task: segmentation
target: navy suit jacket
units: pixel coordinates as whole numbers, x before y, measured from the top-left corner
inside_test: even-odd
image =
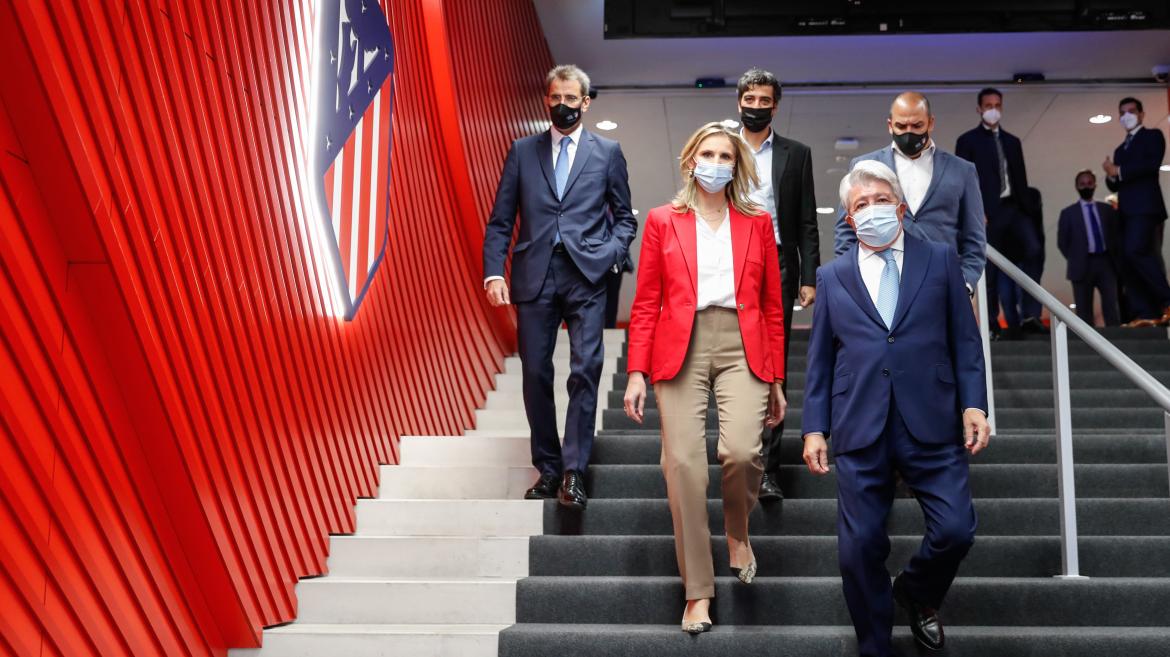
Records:
[[[1081,205],[1077,202],[1063,209],[1060,215],[1058,225],[1058,247],[1067,260],[1067,280],[1074,282],[1082,281],[1087,273],[1088,249],[1088,234]],[[1102,231],[1107,253],[1116,268],[1121,254],[1121,227],[1116,211],[1107,203],[1096,201],[1095,205],[1102,224]]]
[[[516,303],[533,300],[540,291],[546,276],[558,227],[569,256],[587,279],[598,285],[606,273],[616,266],[621,269],[637,230],[637,222],[631,211],[626,161],[618,143],[583,129],[567,181],[563,199],[557,199],[550,131],[515,140],[507,156],[484,238],[483,257],[484,277],[503,275],[517,213],[520,217],[519,235],[512,249],[511,298]]]
[[[906,212],[904,223],[906,233],[918,238],[946,244],[959,253],[963,280],[974,287],[983,273],[986,260],[986,237],[984,208],[975,166],[971,162],[935,148],[932,178],[918,213]],[[845,221],[845,212],[841,207],[836,227],[835,254],[839,256],[856,243],[855,232]],[[878,160],[896,172],[892,145],[855,158],[850,165],[850,170],[860,160]]]
[[[979,181],[981,196],[985,208],[997,205],[1000,201],[1000,180],[998,152],[995,142],[995,133],[980,125],[960,135],[956,143],[955,155],[971,162],[975,165]],[[1000,127],[1000,138],[1008,168],[1011,197],[1032,218],[1038,214],[1032,206],[1027,192],[1028,184],[1021,141],[1015,136]]]
[[[1124,216],[1152,216],[1163,221],[1168,217],[1159,181],[1159,168],[1165,155],[1166,143],[1161,130],[1144,128],[1136,132],[1128,148],[1122,144],[1114,151],[1113,162],[1120,167],[1121,179],[1107,178],[1106,183],[1109,189],[1118,193],[1118,211]]]
[[[955,251],[949,245],[919,239],[906,233],[899,298],[891,328],[885,326],[862,279],[858,265],[856,245],[817,271],[817,296],[809,345],[802,433],[820,432],[830,439],[834,455],[869,447],[882,435],[893,395],[897,409],[913,437],[921,442],[936,444],[962,440],[962,411],[967,408],[987,409],[982,345]]]

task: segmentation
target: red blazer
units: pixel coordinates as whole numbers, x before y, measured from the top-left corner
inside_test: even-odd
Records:
[[[646,218],[638,266],[637,286],[629,323],[628,370],[646,373],[652,382],[673,378],[681,370],[691,338],[697,300],[697,252],[696,219],[693,212],[680,213],[668,205],[652,209]],[[767,383],[784,377],[784,313],[777,248],[770,216],[765,213],[754,216],[743,215],[732,207],[729,213],[738,317],[747,362],[752,372]]]

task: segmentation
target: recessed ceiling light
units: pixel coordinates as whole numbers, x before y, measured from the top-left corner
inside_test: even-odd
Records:
[[[1170,172],[1170,164],[1164,164],[1160,166],[1160,171],[1165,172]]]
[[[847,172],[844,168],[833,167],[835,168],[830,168],[826,170],[826,173],[831,175],[836,174],[842,174]]]
[[[818,207],[815,211],[819,214],[833,214],[835,211],[835,209],[831,207]]]
[[[1093,124],[1102,124],[1107,123],[1111,121],[1113,117],[1111,115],[1103,114],[1098,114],[1089,118],[1089,122]]]
[[[599,129],[608,131],[615,129],[619,125],[612,121],[607,119],[599,122],[595,125]]]
[[[835,150],[842,151],[847,151],[858,150],[860,142],[857,138],[847,137],[843,137],[836,140],[834,146]]]
[[[739,127],[739,122],[732,119],[725,119],[720,124],[729,129],[735,129]]]
[[[632,209],[632,213],[635,217],[636,216],[639,214],[639,210],[635,209]]]

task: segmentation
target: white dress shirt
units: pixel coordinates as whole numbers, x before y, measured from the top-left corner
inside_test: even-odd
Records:
[[[696,214],[697,255],[697,296],[696,311],[712,306],[735,309],[734,259],[731,238],[729,212],[725,209],[723,221],[717,230],[712,230],[706,222]]]
[[[770,215],[773,225],[775,241],[779,246],[781,242],[775,197],[775,191],[772,184],[773,150],[773,138],[775,133],[769,127],[769,134],[758,150],[753,151],[759,185],[752,188],[749,196],[754,203],[760,206]],[[742,128],[740,135],[744,135]]]
[[[878,251],[871,249],[859,240],[858,245],[858,265],[863,282],[876,308],[881,278],[885,267],[885,259],[880,256]],[[899,281],[903,267],[904,241],[904,232],[900,231],[899,235],[889,249],[894,250],[894,259],[899,272]]]
[[[583,122],[578,124],[577,128],[571,133],[567,135],[571,140],[568,146],[568,163],[570,171],[574,162],[576,152],[583,130]],[[555,169],[556,163],[560,154],[561,144],[561,140],[565,135],[558,131],[555,127],[550,128],[553,171]],[[489,276],[484,279],[484,288],[486,289],[489,282],[493,280],[504,280],[504,276]]]
[[[912,159],[901,152],[896,145],[893,145],[896,173],[904,194],[907,206],[912,213],[917,213],[924,199],[933,175],[933,158],[936,148],[932,138],[931,143],[923,150],[917,158]]]

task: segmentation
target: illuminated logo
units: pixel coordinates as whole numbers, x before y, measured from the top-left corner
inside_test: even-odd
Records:
[[[311,172],[320,214],[335,247],[335,265],[346,302],[345,318],[353,319],[384,256],[388,235],[394,60],[392,37],[386,16],[376,0],[323,0],[318,7],[318,20],[322,21],[316,43],[314,155]]]

